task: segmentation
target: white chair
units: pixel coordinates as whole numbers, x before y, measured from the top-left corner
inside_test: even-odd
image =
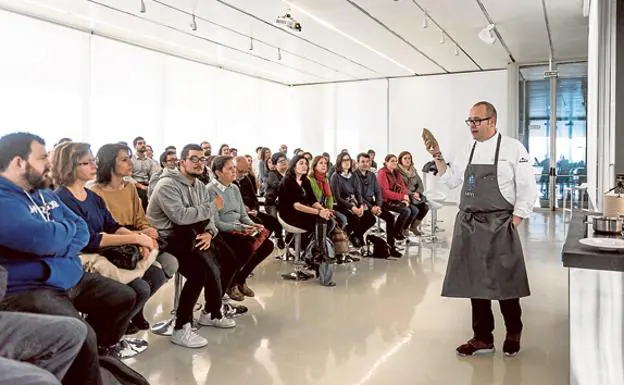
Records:
[[[423,240],[430,242],[435,242],[438,240],[437,236],[437,232],[441,230],[438,227],[438,210],[445,206],[443,204],[446,200],[446,195],[440,192],[436,191],[428,191],[423,194],[427,197],[428,202],[427,203],[429,207],[431,215],[430,226],[430,234],[422,236]]]
[[[283,220],[278,213],[278,221],[286,232],[287,233],[291,233],[293,236],[285,249],[284,260],[286,260],[289,247],[294,240],[295,244],[295,252],[294,269],[292,273],[282,274],[282,278],[289,280],[293,280],[297,281],[306,280],[312,278],[312,275],[308,274],[303,271],[303,263],[301,257],[302,252],[301,247],[301,242],[302,234],[308,233],[306,230],[290,225]]]

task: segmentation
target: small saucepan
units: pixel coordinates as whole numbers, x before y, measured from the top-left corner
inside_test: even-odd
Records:
[[[592,220],[593,230],[598,233],[609,234],[622,234],[623,221],[621,217],[593,217]]]

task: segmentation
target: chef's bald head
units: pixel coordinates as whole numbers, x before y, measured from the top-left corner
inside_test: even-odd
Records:
[[[490,117],[494,119],[494,121],[497,121],[497,111],[493,104],[490,103],[486,101],[481,101],[473,105],[473,108],[477,107],[481,107],[485,108],[485,113],[486,113],[488,117]]]

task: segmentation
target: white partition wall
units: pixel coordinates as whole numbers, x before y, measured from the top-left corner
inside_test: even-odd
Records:
[[[421,136],[423,127],[431,130],[438,140],[447,160],[452,162],[455,154],[465,148],[472,140],[469,129],[463,121],[467,118],[471,106],[477,101],[484,100],[493,103],[497,109],[498,115],[499,129],[504,135],[515,136],[515,127],[506,127],[507,117],[507,70],[502,71],[396,79],[390,80],[390,101],[389,150],[397,155],[402,150],[411,151],[415,164],[418,168],[431,159],[425,150]],[[444,193],[453,201],[457,201],[459,189],[451,192],[437,183],[438,177],[428,176],[427,180],[428,188],[439,190]]]

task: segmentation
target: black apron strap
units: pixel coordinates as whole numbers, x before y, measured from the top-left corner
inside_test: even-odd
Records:
[[[502,135],[498,134],[497,145],[495,155],[495,160],[494,165],[498,164],[499,155],[501,140]],[[475,141],[472,148],[469,159],[468,164],[471,164],[472,162],[473,157],[476,145],[477,142]]]

